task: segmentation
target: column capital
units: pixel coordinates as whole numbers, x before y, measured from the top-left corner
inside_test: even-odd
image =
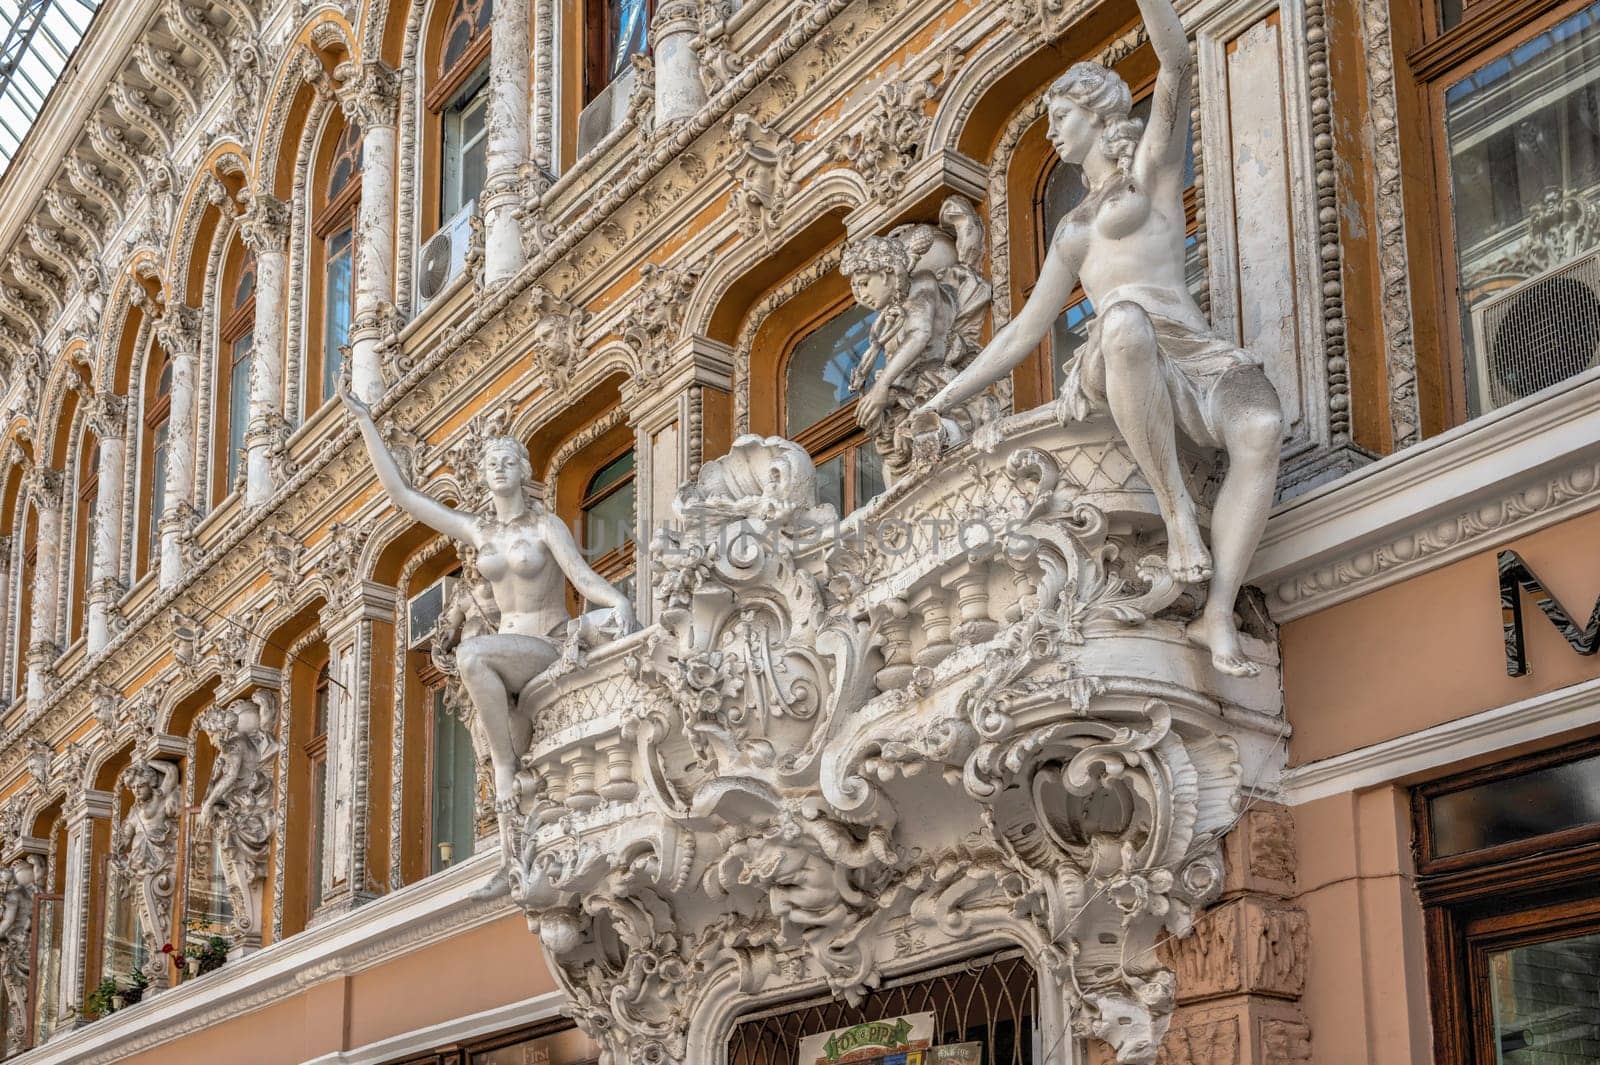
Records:
[[[163,349],[174,359],[194,357],[200,333],[200,316],[197,310],[179,302],[166,305],[156,325],[156,337]]]
[[[376,582],[363,580],[358,582],[338,602],[331,602],[323,608],[321,618],[328,643],[333,644],[362,621],[393,621],[400,594],[396,589]]]
[[[29,500],[41,511],[58,509],[61,505],[64,480],[64,472],[41,465],[33,465],[24,475],[23,486]]]
[[[663,0],[657,6],[649,28],[649,35],[652,49],[659,49],[662,39],[674,34],[697,34],[700,30],[700,3],[696,0]]]
[[[102,440],[122,438],[126,434],[128,402],[127,398],[112,392],[103,391],[94,393],[88,405],[87,415],[92,429],[97,437]]]
[[[364,133],[374,129],[395,127],[397,120],[399,93],[399,75],[381,60],[367,59],[359,62],[343,62],[336,68],[334,74],[339,102],[348,120],[358,125]]]
[[[243,241],[257,256],[285,250],[289,225],[289,208],[287,203],[267,193],[246,188],[237,196],[243,208],[238,220]]]
[[[699,335],[684,338],[671,347],[667,356],[647,379],[633,378],[623,385],[622,402],[632,424],[650,431],[676,417],[678,399],[692,386],[708,387],[722,391],[732,391],[734,349],[723,343]]]
[[[88,820],[108,820],[113,816],[115,795],[111,791],[89,788],[84,788],[68,793],[65,806],[65,816],[70,829]]]

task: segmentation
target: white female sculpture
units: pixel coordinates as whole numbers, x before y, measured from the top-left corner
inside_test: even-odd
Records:
[[[1061,400],[1063,417],[1082,418],[1107,409],[1154,492],[1167,529],[1169,570],[1181,581],[1211,581],[1204,614],[1188,628],[1191,641],[1208,648],[1217,670],[1245,677],[1258,672],[1240,648],[1233,608],[1273,499],[1282,433],[1281,404],[1258,359],[1215,334],[1185,286],[1184,164],[1190,117],[1193,63],[1184,30],[1170,0],[1138,0],[1159,65],[1148,130],[1130,116],[1132,94],[1121,77],[1098,63],[1078,62],[1047,92],[1048,136],[1062,161],[1081,166],[1088,192],[1053,233],[1036,288],[1019,313],[953,381],[929,401],[925,409],[942,415],[1002,378],[1037,347],[1080,281],[1098,314],[1068,374]],[[1212,510],[1212,551],[1208,553],[1179,465],[1175,436],[1178,427],[1197,444],[1227,451],[1230,466]]]
[[[496,786],[496,803],[505,863],[516,853],[513,817],[518,808],[517,769],[531,738],[533,721],[525,714],[513,712],[513,700],[523,687],[560,657],[561,651],[553,637],[572,620],[567,612],[564,580],[570,580],[587,602],[610,609],[621,632],[638,627],[630,600],[587,565],[569,529],[553,514],[530,498],[534,475],[525,446],[512,437],[493,437],[484,445],[482,475],[492,497],[492,514],[474,515],[458,511],[414,489],[383,441],[369,408],[341,385],[339,393],[360,427],[379,480],[397,508],[440,533],[471,546],[476,555],[476,570],[491,587],[500,615],[498,632],[466,638],[455,651],[458,672],[488,739]]]

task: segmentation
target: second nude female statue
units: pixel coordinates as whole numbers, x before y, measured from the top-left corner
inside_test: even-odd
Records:
[[[1185,270],[1184,164],[1191,107],[1193,62],[1184,29],[1170,0],[1138,0],[1159,65],[1148,130],[1131,117],[1131,91],[1120,76],[1098,63],[1078,62],[1047,91],[1048,137],[1063,162],[1081,167],[1088,192],[1053,233],[1036,287],[1019,313],[966,368],[925,406],[942,415],[1001,379],[1038,346],[1080,281],[1097,313],[1086,341],[1068,371],[1060,408],[1065,418],[1079,419],[1106,409],[1156,496],[1168,534],[1168,568],[1180,581],[1211,581],[1204,614],[1188,628],[1190,640],[1209,649],[1215,668],[1232,675],[1254,675],[1258,668],[1243,655],[1232,611],[1273,500],[1283,425],[1279,400],[1258,359],[1214,333],[1186,287]],[[1196,444],[1226,451],[1230,466],[1213,508],[1212,545],[1208,553],[1181,470],[1174,437],[1179,428]]]
[[[516,852],[513,820],[520,802],[516,777],[520,757],[530,742],[533,722],[527,714],[514,712],[516,694],[561,656],[555,638],[571,619],[566,608],[565,581],[569,580],[588,603],[611,610],[621,632],[638,628],[630,600],[587,565],[568,527],[529,495],[535,483],[526,447],[512,437],[493,437],[485,443],[481,475],[491,494],[492,512],[480,516],[456,510],[413,488],[385,444],[367,406],[341,387],[340,395],[360,427],[379,480],[397,508],[440,533],[469,545],[476,554],[476,570],[491,588],[500,616],[498,631],[464,639],[455,652],[459,674],[488,740],[495,779],[497,812],[506,860]]]

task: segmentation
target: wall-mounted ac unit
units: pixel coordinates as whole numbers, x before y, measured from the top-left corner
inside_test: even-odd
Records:
[[[416,275],[417,303],[418,309],[424,308],[446,290],[454,279],[463,272],[471,236],[471,220],[476,210],[476,201],[470,201],[445,223],[421,248]]]
[[[425,650],[429,644],[438,620],[448,605],[454,593],[456,578],[446,576],[435,582],[409,600],[407,610],[408,627],[407,632],[407,645],[411,650]]]
[[[1482,413],[1514,402],[1600,364],[1600,253],[1593,253],[1561,265],[1480,302],[1472,308],[1475,372],[1473,387],[1476,413]]]

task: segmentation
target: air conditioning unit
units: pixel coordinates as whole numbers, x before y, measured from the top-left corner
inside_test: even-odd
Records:
[[[410,650],[427,650],[439,619],[450,602],[454,592],[456,578],[446,576],[435,582],[409,600],[407,610],[407,645]]]
[[[476,200],[468,202],[453,216],[424,244],[418,257],[416,280],[418,309],[426,307],[449,287],[450,283],[463,272],[471,237],[471,221],[476,210]]]
[[[1472,308],[1475,372],[1472,394],[1479,414],[1514,402],[1600,364],[1600,252],[1569,261],[1480,302]]]
[[[579,114],[576,156],[581,159],[621,123],[626,114],[638,72],[630,66],[600,92]]]

